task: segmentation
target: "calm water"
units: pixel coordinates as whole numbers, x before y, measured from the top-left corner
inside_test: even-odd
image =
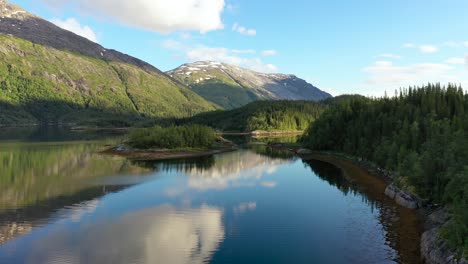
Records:
[[[278,152],[262,146],[254,146],[234,152],[201,159],[145,163],[137,163],[115,157],[98,155],[96,152],[120,140],[112,136],[49,131],[15,133],[2,131],[0,145],[0,263],[181,263],[419,263],[419,228],[416,216],[410,211],[396,206],[383,196],[383,183],[349,164],[337,161],[300,160],[284,152]]]

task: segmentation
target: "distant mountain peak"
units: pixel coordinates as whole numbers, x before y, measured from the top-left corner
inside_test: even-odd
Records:
[[[226,108],[232,108],[242,106],[250,102],[258,100],[305,100],[318,101],[332,96],[293,74],[271,73],[262,73],[243,68],[239,66],[215,61],[195,61],[197,62],[187,63],[182,65],[166,73],[172,77],[187,85],[206,99]]]
[[[33,15],[29,13],[22,8],[16,5],[12,4],[5,0],[0,0],[0,19],[3,18],[11,18],[21,20],[23,20],[30,17],[33,17]]]

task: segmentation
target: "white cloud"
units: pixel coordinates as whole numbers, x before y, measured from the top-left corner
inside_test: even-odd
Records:
[[[166,49],[175,50],[181,50],[185,48],[185,47],[181,42],[171,39],[169,39],[162,42],[162,47]]]
[[[229,49],[221,47],[210,47],[201,45],[190,49],[186,52],[186,56],[189,61],[203,61],[207,60],[212,61],[217,61],[236,65],[250,69],[255,71],[269,73],[278,71],[278,69],[275,65],[271,64],[265,63],[259,58],[247,58],[239,56],[239,53],[236,53]]]
[[[435,53],[439,51],[439,48],[437,46],[431,45],[423,45],[419,47],[419,50],[423,53]]]
[[[184,45],[183,43],[173,40],[166,40],[161,44],[164,48],[182,52],[184,57],[190,62],[199,61],[217,61],[235,65],[259,72],[268,73],[278,72],[278,68],[274,64],[265,63],[261,58],[251,56],[257,53],[255,50],[247,49],[246,50],[230,49],[222,47],[211,47],[203,45],[198,45],[194,47]]]
[[[383,58],[396,59],[400,59],[403,58],[399,55],[388,53],[383,53],[385,54],[380,54],[376,57]]]
[[[367,83],[373,85],[384,86],[388,85],[393,87],[393,89],[413,85],[417,85],[430,82],[434,82],[455,81],[450,73],[453,67],[443,64],[425,63],[415,64],[404,66],[397,66],[389,61],[379,61],[374,64],[362,70],[372,76],[367,79]]]
[[[446,63],[451,64],[465,64],[465,58],[461,58],[453,57],[454,58],[450,58],[446,60]]]
[[[181,33],[180,36],[181,39],[188,39],[192,38],[192,35],[190,33],[184,32],[185,33]]]
[[[273,56],[278,54],[279,53],[275,50],[265,50],[261,52],[261,55],[264,56]]]
[[[402,46],[405,48],[412,48],[416,47],[416,45],[412,43],[406,43]]]
[[[224,0],[142,0],[135,1],[121,0],[78,0],[73,1],[65,0],[41,0],[53,7],[67,5],[87,15],[114,20],[126,25],[161,33],[168,33],[176,31],[186,31],[193,30],[203,33],[224,28],[222,21],[221,16],[225,8],[225,4]]]
[[[241,50],[234,49],[230,51],[235,54],[255,54],[256,52],[256,51],[252,49],[249,49]]]
[[[462,43],[461,43],[453,41],[447,41],[443,43],[443,46],[454,48],[458,47],[464,44]]]
[[[254,29],[249,29],[243,26],[241,26],[237,23],[235,23],[232,28],[232,30],[239,33],[244,35],[255,36],[257,33],[258,32]]]
[[[98,41],[97,37],[95,33],[90,27],[85,25],[81,25],[75,18],[69,18],[65,20],[56,19],[52,19],[51,22],[60,27],[90,40],[97,43]]]

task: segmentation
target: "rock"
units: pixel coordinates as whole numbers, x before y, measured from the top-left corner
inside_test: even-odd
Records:
[[[396,203],[404,207],[411,209],[417,209],[418,207],[418,201],[411,195],[403,191],[400,191],[395,197],[395,199]]]
[[[312,154],[313,152],[311,150],[303,148],[299,149],[297,152],[297,154],[301,154],[303,155],[308,154]]]
[[[450,251],[446,244],[439,239],[439,228],[433,228],[428,231],[424,232],[421,239],[421,254],[425,262],[429,264],[468,264],[468,261],[465,259],[456,259],[454,252]]]
[[[396,188],[393,184],[388,186],[387,187],[385,191],[385,195],[386,195],[392,199],[395,199],[396,194],[400,191],[398,188]]]
[[[404,207],[411,209],[417,209],[419,206],[419,200],[414,197],[410,194],[406,192],[401,190],[397,187],[392,184],[387,187],[385,191],[385,195],[386,195],[392,199],[394,199],[396,203]]]

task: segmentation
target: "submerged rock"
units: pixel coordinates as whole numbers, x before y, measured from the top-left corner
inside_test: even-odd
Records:
[[[406,192],[401,190],[397,187],[392,184],[387,187],[385,191],[385,195],[386,195],[392,199],[394,199],[396,203],[404,207],[411,209],[417,209],[419,206],[419,200],[412,195]]]

